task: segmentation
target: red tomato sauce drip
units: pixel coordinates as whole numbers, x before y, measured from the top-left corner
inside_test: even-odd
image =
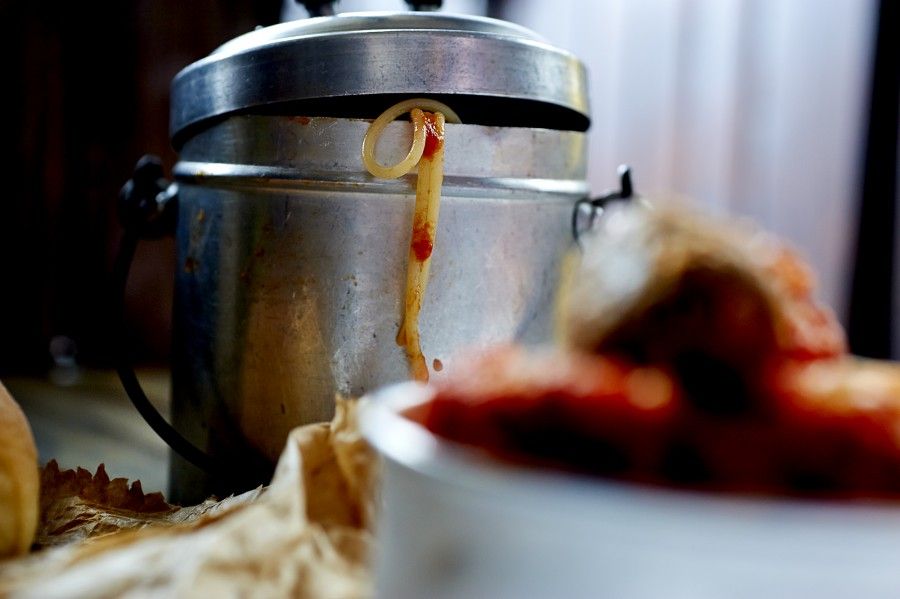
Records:
[[[413,228],[412,240],[410,246],[417,260],[423,262],[431,256],[433,249],[433,233],[429,224],[417,221]]]
[[[443,133],[438,131],[435,120],[436,120],[435,113],[425,112],[424,114],[425,118],[424,123],[426,136],[425,139],[425,144],[423,152],[423,158],[432,158],[435,153],[443,146]]]

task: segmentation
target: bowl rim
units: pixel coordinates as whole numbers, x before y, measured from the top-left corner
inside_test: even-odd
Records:
[[[651,509],[702,511],[711,515],[752,514],[756,517],[771,514],[809,519],[888,519],[900,527],[900,500],[885,498],[837,499],[724,493],[651,485],[502,462],[477,449],[438,437],[423,426],[403,416],[403,411],[423,404],[433,398],[436,391],[433,386],[410,381],[384,387],[361,398],[359,419],[361,434],[381,456],[402,468],[437,482],[474,491],[481,495],[497,498],[527,498],[530,494],[535,501],[574,500],[579,502],[597,500],[627,502]]]

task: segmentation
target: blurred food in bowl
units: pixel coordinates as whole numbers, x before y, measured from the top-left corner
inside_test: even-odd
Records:
[[[503,459],[644,482],[710,490],[838,497],[900,495],[900,367],[848,356],[843,331],[829,308],[815,301],[813,274],[787,245],[748,224],[719,221],[684,210],[636,203],[612,206],[569,259],[558,299],[558,331],[561,347],[552,349],[497,348],[471,356],[436,384],[434,398],[406,414],[439,436],[483,450]]]

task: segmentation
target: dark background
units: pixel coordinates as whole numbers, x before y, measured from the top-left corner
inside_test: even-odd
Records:
[[[895,0],[881,0],[875,36],[869,106],[867,139],[864,151],[860,189],[856,252],[850,287],[850,299],[846,321],[852,351],[860,355],[881,358],[891,357],[897,360],[896,320],[900,315],[895,308],[895,298],[898,292],[896,248],[898,239],[896,235],[898,191],[898,122],[900,103],[900,3]]]
[[[109,272],[119,236],[115,210],[116,195],[139,157],[147,152],[161,155],[167,173],[176,160],[168,138],[168,84],[180,69],[205,55],[221,43],[252,28],[279,21],[281,1],[221,0],[149,0],[134,2],[0,2],[3,29],[6,123],[0,157],[6,188],[0,200],[0,373],[41,373],[51,365],[51,339],[57,353],[76,353],[79,363],[99,367],[111,365]],[[858,189],[859,243],[849,288],[853,291],[847,315],[853,349],[867,355],[886,356],[890,353],[894,280],[894,206],[896,201],[900,2],[882,0],[872,66],[867,139]],[[127,304],[140,362],[166,364],[169,349],[174,250],[171,239],[141,244],[130,279]],[[489,3],[494,15],[503,3]]]
[[[168,140],[169,82],[181,68],[200,58],[228,39],[279,19],[281,2],[268,0],[147,0],[143,1],[43,2],[0,2],[5,62],[6,127],[0,154],[6,187],[0,205],[0,373],[43,371],[50,365],[50,340],[57,335],[75,341],[55,344],[63,352],[77,351],[79,362],[101,366],[110,364],[108,276],[119,234],[115,210],[115,198],[139,157],[146,152],[161,155],[167,173],[176,159]],[[129,284],[128,321],[134,325],[141,360],[165,362],[168,352],[174,259],[174,242],[165,240],[140,245]]]

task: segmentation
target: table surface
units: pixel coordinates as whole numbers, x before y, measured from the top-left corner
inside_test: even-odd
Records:
[[[66,369],[52,371],[45,377],[5,377],[2,382],[21,406],[29,420],[38,448],[41,465],[55,458],[62,468],[85,467],[93,472],[103,462],[110,477],[124,477],[132,480],[139,479],[145,492],[167,490],[168,451],[163,441],[156,436],[130,403],[115,373],[108,371]],[[149,398],[167,417],[169,409],[169,373],[162,369],[138,371],[138,375]]]

